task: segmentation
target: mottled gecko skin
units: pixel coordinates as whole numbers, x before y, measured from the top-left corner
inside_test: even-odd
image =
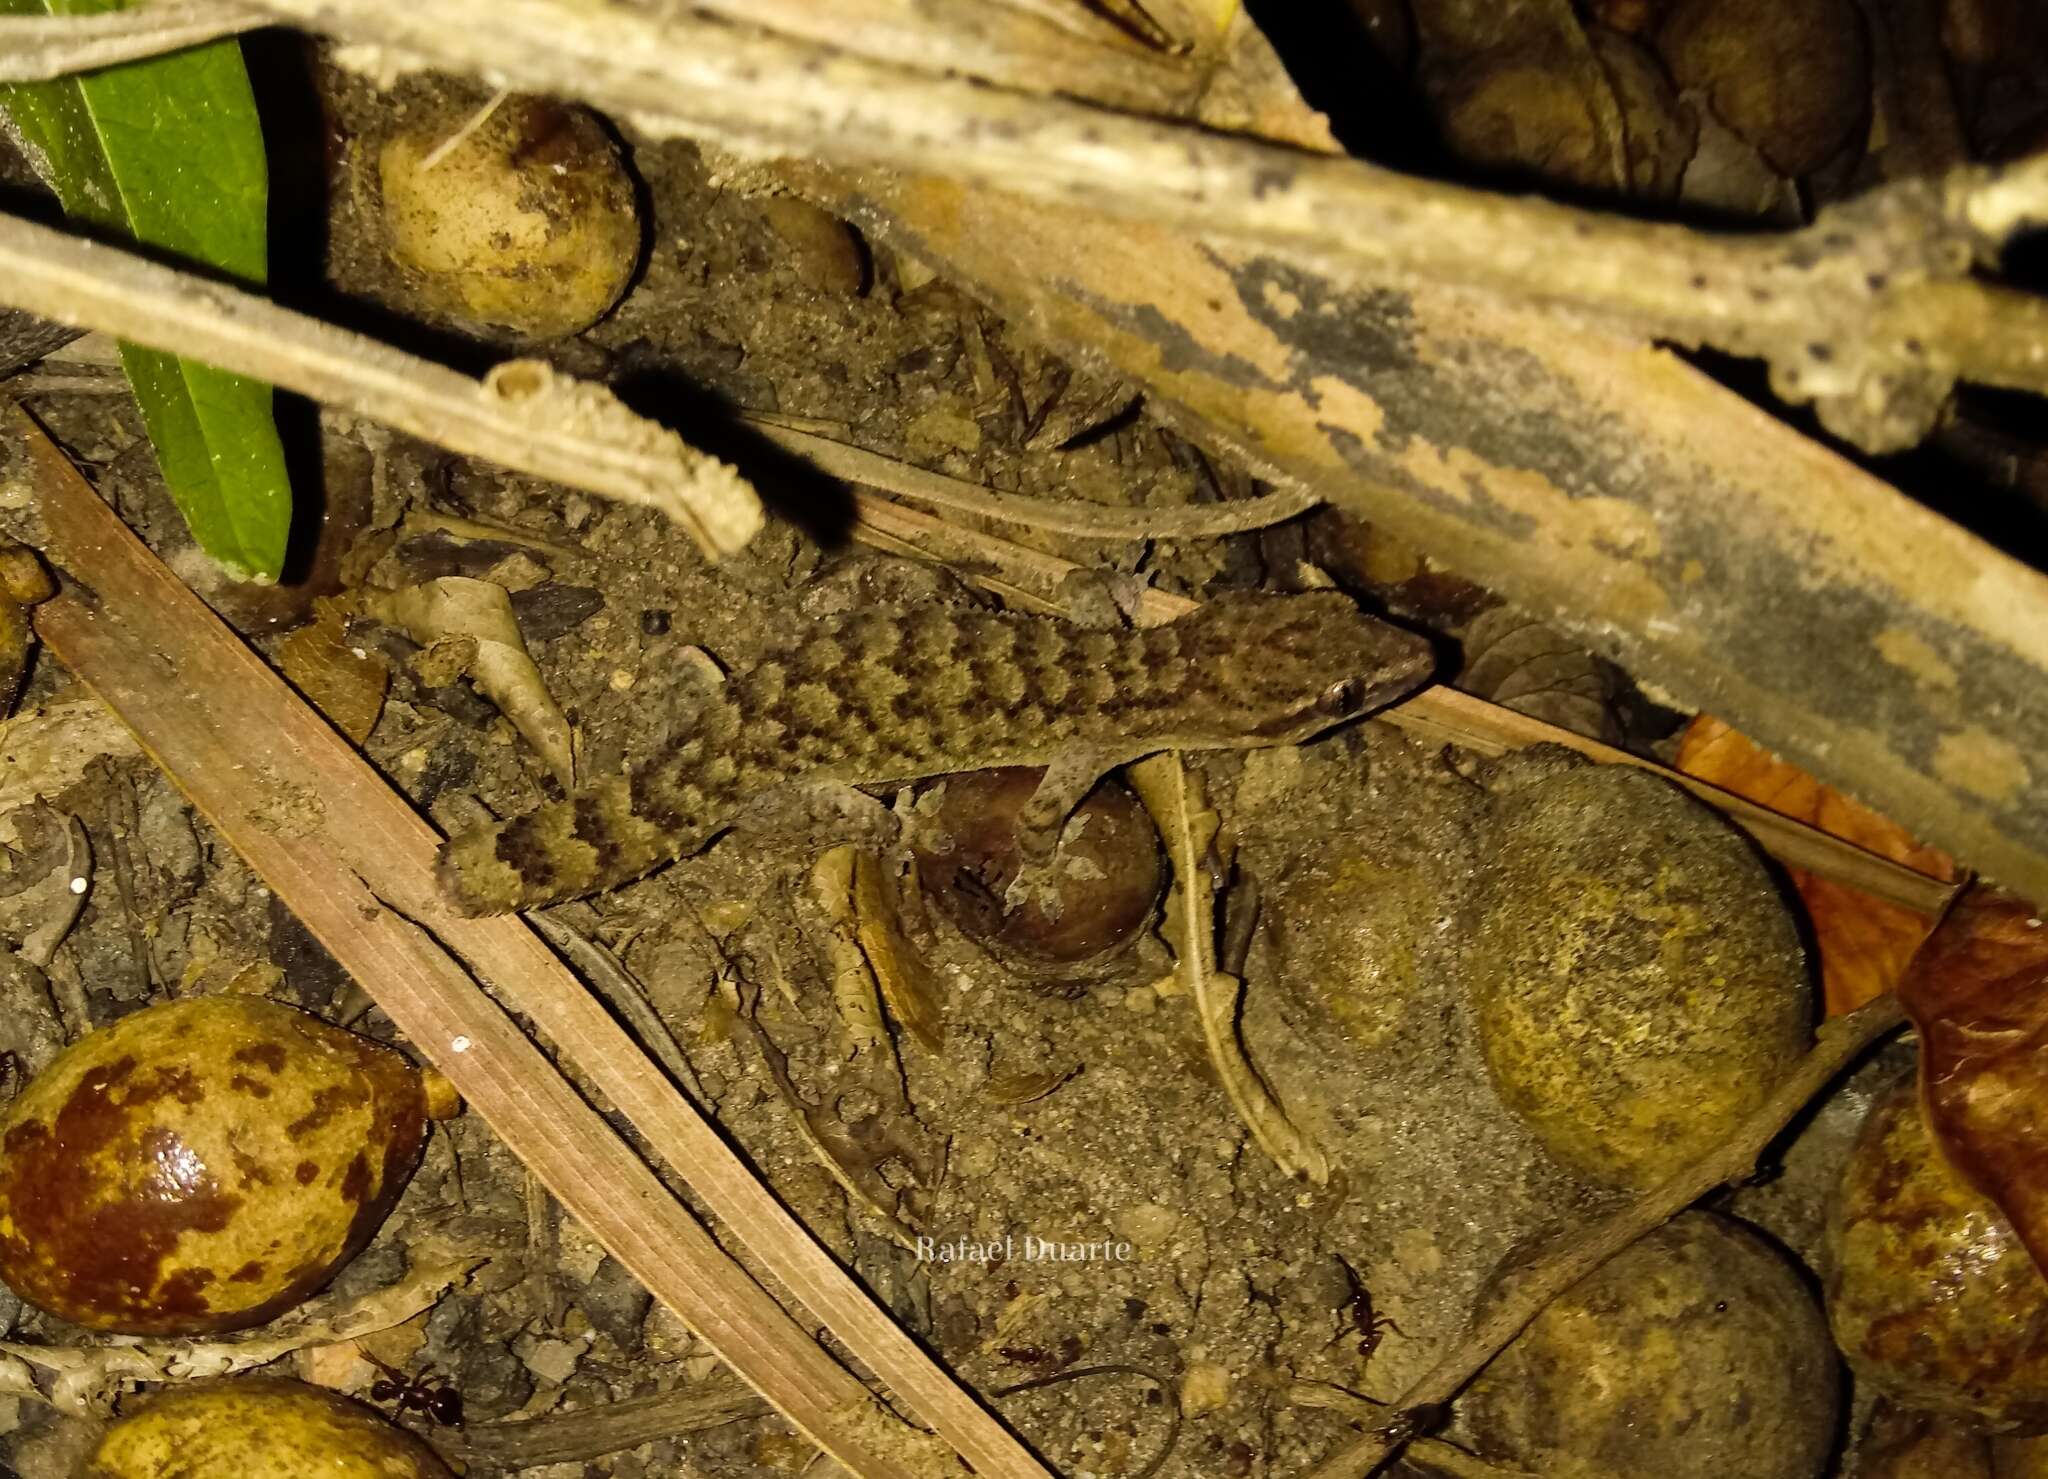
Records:
[[[1366,617],[1338,593],[1225,596],[1170,624],[1141,630],[1097,631],[1050,618],[946,606],[855,610],[815,624],[735,679],[696,716],[691,732],[647,765],[505,822],[470,830],[444,844],[440,867],[444,891],[463,913],[492,914],[545,905],[624,883],[710,842],[746,801],[790,779],[870,784],[1004,765],[1042,765],[1076,750],[1097,752],[1107,767],[1167,749],[1236,748],[1298,742],[1335,723],[1390,702],[1422,682],[1432,665],[1421,638]]]

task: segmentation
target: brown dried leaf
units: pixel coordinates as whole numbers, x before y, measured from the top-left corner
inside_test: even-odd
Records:
[[[1464,691],[1583,735],[1613,743],[1622,737],[1610,707],[1613,685],[1607,668],[1597,657],[1567,636],[1511,607],[1498,606],[1471,621],[1463,636],[1465,665],[1456,685]]]
[[[833,1001],[854,1053],[889,1052],[892,1045],[885,1026],[873,968],[861,947],[853,893],[853,880],[859,850],[852,844],[838,844],[818,856],[806,884],[816,906],[819,941],[831,979]]]
[[[346,641],[344,604],[329,597],[315,602],[315,621],[293,631],[279,647],[279,663],[286,678],[354,744],[365,743],[383,708],[390,672],[381,657]]]
[[[1980,884],[1966,891],[1914,957],[1897,991],[1921,1038],[1920,1085],[1928,1122],[1947,1161],[1966,1181],[1997,1203],[2044,1272],[2048,1272],[2048,1050],[2048,922],[2023,898]]]
[[[1776,759],[1720,720],[1702,714],[1693,720],[1681,738],[1675,768],[1879,855],[1950,882],[1959,874],[1949,855],[1921,844],[1895,822],[1826,785],[1799,768]],[[1933,926],[1921,914],[1794,868],[1789,870],[1809,913],[1818,950],[1828,1013],[1843,1014],[1892,988]]]
[[[896,891],[879,861],[866,851],[859,851],[854,859],[853,904],[859,942],[889,1010],[924,1048],[937,1053],[944,1045],[944,1021],[938,986],[929,964],[903,931]]]

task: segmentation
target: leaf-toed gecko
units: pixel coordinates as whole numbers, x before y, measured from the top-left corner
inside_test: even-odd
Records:
[[[645,767],[603,780],[524,815],[464,832],[443,845],[440,869],[446,895],[466,914],[489,914],[540,906],[627,882],[714,839],[750,799],[792,780],[876,784],[1011,764],[1050,767],[1021,820],[1049,849],[1065,816],[1107,770],[1162,750],[1237,748],[1293,743],[1390,702],[1423,682],[1433,662],[1422,638],[1365,616],[1337,592],[1299,595],[1228,594],[1166,625],[1127,631],[1099,631],[1052,618],[949,606],[856,609],[810,625],[704,703],[691,731]]]

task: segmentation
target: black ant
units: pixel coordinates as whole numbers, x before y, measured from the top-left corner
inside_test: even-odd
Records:
[[[1393,1318],[1375,1313],[1370,1290],[1347,1261],[1338,1255],[1337,1261],[1343,1270],[1349,1290],[1348,1296],[1339,1308],[1347,1312],[1353,1331],[1340,1333],[1336,1339],[1343,1339],[1348,1333],[1356,1333],[1358,1337],[1357,1354],[1369,1362],[1382,1341],[1384,1331],[1389,1329],[1406,1336]]]
[[[441,1426],[460,1427],[463,1423],[463,1397],[447,1377],[433,1378],[431,1365],[416,1376],[407,1376],[373,1355],[364,1352],[365,1357],[386,1375],[371,1384],[370,1396],[373,1401],[394,1403],[398,1413],[419,1411]]]

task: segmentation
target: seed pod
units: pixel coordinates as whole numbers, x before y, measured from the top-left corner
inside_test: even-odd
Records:
[[[292,1008],[255,997],[217,996],[153,1006],[89,1034],[57,1056],[0,1117],[0,1276],[21,1297],[71,1322],[100,1330],[142,1334],[188,1334],[241,1329],[274,1318],[315,1291],[372,1236],[395,1202],[419,1154],[427,1105],[419,1073],[398,1053]]]
[[[937,908],[962,930],[1021,973],[1060,982],[1082,978],[1123,950],[1149,921],[1164,882],[1156,834],[1138,801],[1119,782],[1100,784],[1067,823],[1058,861],[1048,881],[1013,904],[1007,896],[1023,865],[1015,834],[1018,813],[1037,787],[1039,769],[1012,767],[948,776],[928,813],[922,804],[913,844],[922,878]]]
[[[1828,1305],[1836,1339],[1860,1380],[1904,1405],[1949,1415],[1981,1431],[2008,1434],[2048,1434],[2048,1284],[2001,1212],[1948,1168],[1927,1130],[1916,1086],[1909,1078],[1873,1106],[1845,1171],[1830,1213]]]
[[[1815,1479],[1826,1468],[1835,1430],[1840,1383],[1824,1320],[1800,1275],[1783,1256],[1742,1225],[1704,1213],[1684,1215],[1627,1248],[1547,1307],[1486,1372],[1459,1405],[1485,1451],[1552,1479],[1655,1475],[1660,1479]]]
[[[622,294],[637,264],[642,239],[633,186],[615,147],[593,114],[544,99],[512,96],[476,123],[477,108],[443,104],[414,113],[356,163],[358,196],[365,201],[419,307],[431,315],[476,330],[503,329],[536,340],[578,333],[607,312]]]
[[[1652,1185],[1704,1153],[1758,1105],[1807,1045],[1813,1000],[1793,920],[1747,839],[1674,785],[1622,766],[1586,766],[1532,749],[1505,761],[1496,773],[1495,843],[1481,919],[1469,960],[1483,1051],[1500,1096],[1558,1160],[1592,1179],[1638,1187]]]
[[[206,1381],[164,1393],[111,1427],[90,1454],[78,1479],[186,1479],[190,1476],[231,1476],[247,1479],[453,1479],[448,1468],[428,1446],[361,1405],[323,1390],[287,1380]]]

